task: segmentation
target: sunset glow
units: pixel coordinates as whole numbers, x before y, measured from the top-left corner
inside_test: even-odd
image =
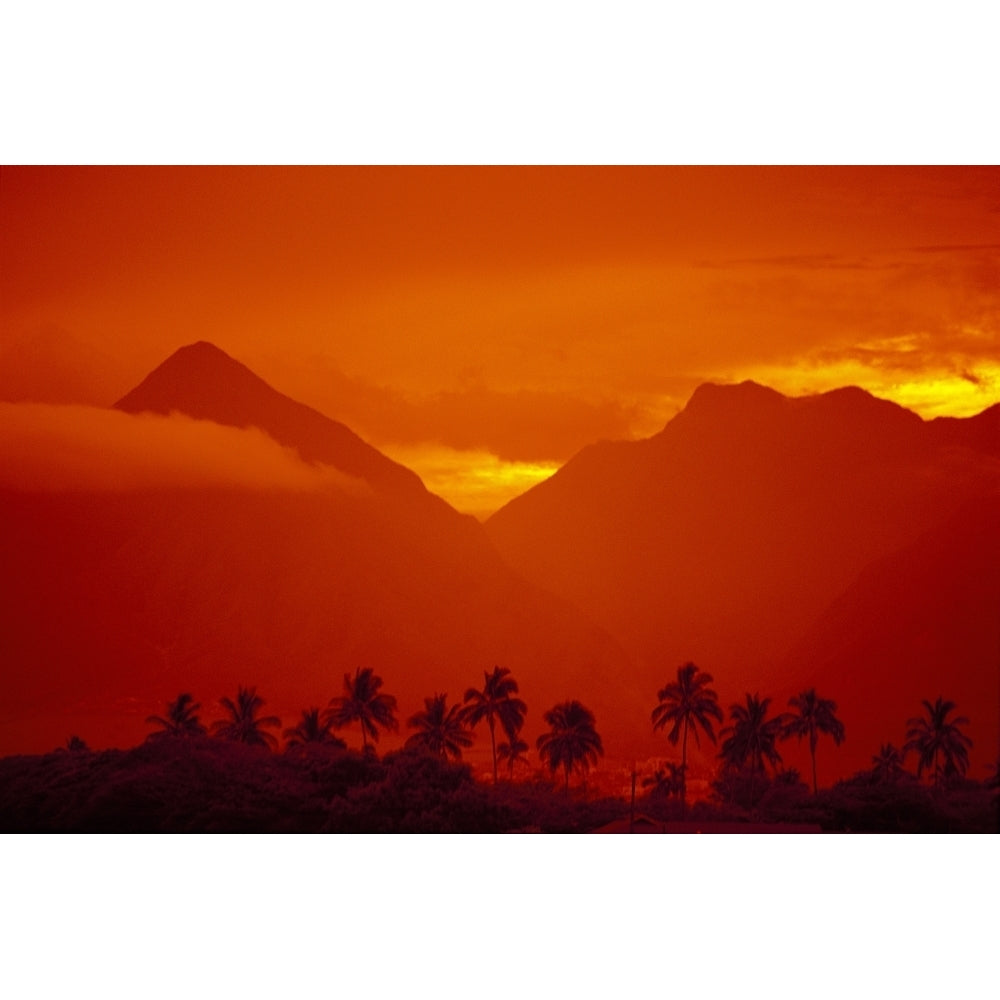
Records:
[[[854,383],[927,416],[974,414],[1000,399],[997,370],[1000,287],[996,172],[988,168],[705,168],[57,169],[3,168],[0,207],[1,281],[0,399],[108,404],[180,344],[206,338],[239,357],[277,388],[345,423],[371,443],[406,462],[460,509],[482,516],[595,440],[649,436],[663,427],[701,382],[760,381],[793,395]]]

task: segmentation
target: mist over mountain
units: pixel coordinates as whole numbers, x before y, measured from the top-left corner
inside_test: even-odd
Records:
[[[304,461],[328,464],[350,475],[361,478],[384,493],[430,499],[417,474],[383,455],[342,424],[278,392],[245,366],[211,343],[199,342],[178,349],[114,406],[127,413],[178,413],[232,427],[257,427],[281,444],[296,449]]]
[[[970,502],[988,513],[976,520],[982,534],[962,545],[937,546],[926,580],[966,579],[981,634],[996,624],[998,607],[990,603],[991,579],[973,570],[1000,530],[1000,463],[996,461],[992,410],[973,419],[926,423],[913,413],[852,387],[810,397],[790,398],[749,381],[735,386],[704,385],[657,436],[637,442],[603,442],[583,450],[555,475],[505,506],[486,523],[488,532],[507,561],[533,582],[573,601],[618,638],[637,661],[637,682],[652,694],[679,664],[691,659],[714,675],[724,700],[736,700],[746,690],[785,695],[794,693],[807,677],[822,676],[825,696],[836,699],[850,716],[863,712],[849,666],[815,659],[824,642],[809,644],[810,657],[790,658],[791,648],[872,563],[892,555],[955,517]],[[897,729],[919,709],[919,698],[948,694],[948,678],[965,673],[972,683],[958,686],[989,701],[988,711],[961,704],[962,713],[977,715],[983,758],[992,759],[997,721],[993,691],[997,668],[978,659],[950,663],[930,692],[926,672],[912,673],[903,653],[914,619],[891,617],[892,588],[887,585],[856,604],[854,621],[840,620],[843,634],[883,633],[883,645],[901,651],[880,665],[878,686],[896,691],[879,702],[887,738],[901,739]],[[923,620],[942,646],[947,639],[949,615],[945,611]],[[849,756],[863,766],[877,747],[852,745]]]

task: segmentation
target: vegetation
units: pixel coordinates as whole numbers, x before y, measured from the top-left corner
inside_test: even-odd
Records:
[[[147,717],[146,721],[160,728],[149,735],[149,739],[166,737],[187,737],[205,734],[206,730],[200,721],[197,714],[201,707],[190,693],[182,693],[173,701],[168,703],[165,717],[154,715]]]
[[[837,747],[843,742],[845,735],[844,726],[836,716],[837,705],[834,701],[819,697],[815,690],[811,688],[790,699],[788,704],[794,711],[788,714],[785,726],[785,735],[801,738],[808,735],[812,767],[813,793],[818,794],[816,764],[816,748],[819,734],[829,734]]]
[[[425,708],[408,719],[407,726],[418,731],[407,740],[405,746],[410,749],[420,749],[446,760],[460,761],[462,750],[472,745],[474,740],[464,723],[461,708],[456,705],[446,708],[447,696],[435,694],[432,698],[425,699]]]
[[[710,687],[713,680],[711,675],[701,671],[691,662],[677,669],[677,681],[668,684],[658,692],[659,703],[653,711],[652,718],[654,732],[672,724],[667,739],[675,746],[681,740],[682,754],[679,776],[682,813],[686,802],[687,740],[689,728],[693,731],[696,743],[700,748],[699,726],[715,745],[716,739],[712,720],[723,722],[723,713],[719,706],[717,693]]]
[[[649,796],[667,799],[676,796],[683,801],[685,784],[684,777],[684,765],[677,765],[669,761],[664,768],[657,768],[654,775],[643,779],[642,786],[650,789]]]
[[[277,738],[265,728],[280,728],[280,719],[275,716],[258,717],[258,713],[265,703],[263,699],[257,695],[254,687],[246,688],[239,686],[236,702],[226,697],[220,699],[220,703],[230,717],[213,723],[211,731],[213,736],[236,742],[273,749],[277,748]]]
[[[312,744],[319,744],[346,747],[344,741],[335,736],[333,732],[333,721],[329,714],[321,714],[319,707],[312,707],[302,711],[300,720],[296,726],[285,729],[284,735],[286,742],[286,747],[294,747]]]
[[[493,781],[496,786],[498,779],[498,764],[495,728],[497,720],[509,740],[513,741],[523,724],[527,709],[525,703],[519,698],[514,697],[518,692],[518,685],[508,669],[495,666],[492,672],[484,672],[484,685],[482,689],[469,688],[464,695],[463,721],[470,727],[474,727],[486,719],[490,733],[493,767]]]
[[[527,754],[530,748],[528,743],[515,734],[509,741],[502,741],[497,748],[498,760],[507,763],[509,780],[513,781],[515,765],[520,764],[524,766],[528,766]]]
[[[720,731],[720,735],[725,737],[719,753],[728,769],[738,770],[749,764],[751,789],[750,796],[752,802],[758,770],[762,773],[768,764],[775,769],[782,759],[776,745],[785,732],[786,719],[783,715],[767,719],[770,699],[747,693],[745,697],[745,704],[733,704],[730,709],[731,724]]]
[[[570,794],[572,773],[587,775],[605,751],[592,712],[575,699],[559,703],[543,715],[549,729],[535,741],[542,769],[515,782],[515,765],[528,766],[529,745],[519,734],[526,710],[508,670],[484,674],[483,692],[467,692],[464,704],[448,706],[446,694],[434,694],[406,723],[413,731],[403,749],[378,758],[366,739],[395,726],[395,699],[380,692],[382,680],[366,668],[345,676],[345,694],[326,712],[311,706],[285,734],[287,753],[275,755],[277,717],[260,715],[264,702],[253,687],[240,687],[236,699],[220,699],[226,717],[211,724],[211,739],[198,716],[200,706],[188,692],[168,703],[165,715],[147,717],[155,730],[133,750],[91,751],[78,735],[48,755],[0,759],[0,831],[40,831],[581,832],[606,826],[619,831],[629,814],[625,788],[608,797],[584,782]],[[823,790],[816,780],[815,747],[820,735],[829,734],[838,746],[845,736],[833,702],[809,690],[788,701],[793,712],[770,717],[770,699],[754,694],[731,706],[729,724],[721,730],[720,767],[709,798],[686,804],[685,726],[715,738],[713,723],[719,714],[710,676],[685,663],[676,682],[661,689],[653,728],[671,726],[682,761],[665,761],[643,779],[640,809],[646,822],[716,824],[728,830],[752,823],[818,830],[918,832],[1000,832],[1000,798],[995,765],[983,782],[966,778],[971,741],[961,728],[969,723],[950,701],[924,702],[925,716],[909,720],[905,749],[884,742],[866,770]],[[499,721],[507,739],[496,745],[491,727],[494,783],[477,782],[461,755],[473,742],[471,719]],[[783,768],[778,743],[792,737],[811,739],[812,790],[795,769]],[[351,720],[362,722],[362,750],[349,750],[332,729]],[[506,763],[509,781],[497,783],[497,760]],[[905,768],[908,751],[916,753],[915,774]]]
[[[357,668],[353,678],[348,674],[344,674],[344,695],[330,700],[330,717],[335,728],[342,728],[356,721],[360,723],[363,741],[363,751],[368,751],[368,736],[377,743],[380,730],[396,731],[399,727],[396,718],[396,697],[379,692],[383,682],[382,678],[374,674],[371,668]]]
[[[542,716],[551,729],[537,738],[537,746],[540,758],[553,773],[562,767],[565,774],[565,787],[568,792],[571,773],[576,770],[586,773],[604,753],[602,742],[596,730],[594,715],[578,701],[573,700],[558,704]]]
[[[872,756],[872,778],[876,784],[892,784],[899,780],[904,773],[904,754],[891,743],[882,743],[878,754]]]
[[[969,723],[968,718],[960,717],[949,721],[948,717],[956,707],[954,703],[939,697],[933,705],[927,699],[922,702],[928,718],[916,717],[908,720],[907,740],[903,748],[904,752],[914,751],[917,755],[917,777],[921,776],[925,768],[930,768],[934,783],[938,784],[942,778],[966,774],[968,767],[968,751],[973,742],[962,732],[960,727]]]

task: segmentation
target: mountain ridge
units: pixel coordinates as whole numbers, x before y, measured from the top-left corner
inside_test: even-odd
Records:
[[[636,661],[640,685],[654,692],[677,665],[692,659],[730,690],[783,689],[791,682],[786,653],[871,564],[909,546],[972,502],[994,503],[1000,492],[1000,467],[988,440],[993,408],[976,417],[940,425],[854,387],[810,397],[789,398],[752,382],[733,387],[706,385],[659,433],[641,441],[603,442],[582,450],[549,479],[511,501],[485,523],[503,558],[527,579],[572,601],[617,638]],[[961,574],[962,552],[941,573]],[[869,605],[866,612],[879,619],[879,608]],[[901,706],[904,719],[915,712]]]
[[[386,492],[414,495],[428,492],[416,473],[384,455],[355,434],[349,427],[278,391],[244,365],[209,341],[199,341],[179,348],[115,404],[113,408],[130,413],[146,412],[164,414],[175,412],[235,427],[257,427],[282,445],[295,448],[305,462],[329,464]]]

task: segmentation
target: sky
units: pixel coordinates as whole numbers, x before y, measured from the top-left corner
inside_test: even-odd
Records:
[[[993,168],[504,167],[254,168],[2,167],[0,182],[0,400],[108,406],[181,345],[208,339],[254,370],[276,388],[345,423],[376,447],[410,467],[459,509],[484,517],[597,439],[648,437],[664,426],[701,382],[753,379],[795,396],[853,383],[929,417],[971,415],[1000,400],[1000,170]]]

